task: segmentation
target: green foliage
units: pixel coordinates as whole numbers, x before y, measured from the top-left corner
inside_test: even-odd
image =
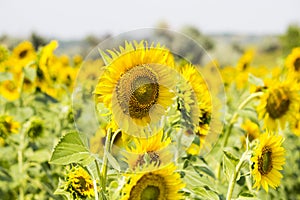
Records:
[[[295,47],[296,47],[300,46],[300,26],[296,24],[293,24],[289,26],[286,31],[285,34],[280,37],[284,52],[287,54]]]
[[[78,163],[84,165],[84,166],[90,164],[91,161],[93,161],[93,157],[91,153],[89,151],[80,137],[78,132],[70,132],[61,138],[59,142],[55,147],[50,160],[50,163],[54,164],[65,165],[73,163]]]

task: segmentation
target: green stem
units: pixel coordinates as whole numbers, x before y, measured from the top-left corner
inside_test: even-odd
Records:
[[[24,141],[24,131],[21,131],[20,136],[20,142],[18,150],[18,167],[19,173],[22,177],[23,173],[23,157]],[[21,183],[19,187],[19,200],[24,200],[24,182],[25,181],[21,180]]]
[[[105,194],[106,190],[106,186],[107,172],[107,167],[108,159],[107,154],[108,154],[110,150],[112,132],[110,127],[107,132],[105,144],[104,150],[103,161],[101,168],[100,174],[100,178],[102,190]]]
[[[100,178],[101,176],[99,164],[97,160],[95,158],[94,162],[95,160],[95,166],[96,164],[97,173],[100,181],[102,179]],[[98,200],[98,196],[97,183],[94,183],[94,188],[95,192],[94,190],[95,194],[95,199]]]
[[[254,93],[249,96],[239,105],[237,110],[233,115],[230,121],[229,120],[229,125],[225,133],[223,145],[222,146],[223,148],[226,147],[226,146],[228,142],[229,136],[234,124],[236,121],[238,117],[239,113],[239,111],[243,109],[246,105],[254,99],[262,95],[264,93],[262,92],[256,92],[258,93]]]
[[[229,183],[226,199],[226,200],[230,200],[232,196],[236,181],[236,180],[241,168],[245,162],[246,159],[244,158],[248,155],[248,151],[247,151],[243,153],[242,157],[237,165]]]
[[[20,107],[23,107],[23,101],[22,96],[24,84],[25,75],[24,74],[24,70],[21,76],[21,82],[20,86],[19,91],[20,96],[19,97]]]
[[[228,128],[226,130],[222,146],[222,149],[227,146],[228,140],[232,129],[238,117],[239,113],[239,111],[243,109],[246,105],[254,99],[258,97],[262,96],[263,92],[258,92],[250,95],[238,106],[238,108],[233,115],[229,122]],[[221,175],[221,164],[219,164],[217,172],[217,178],[220,179]]]

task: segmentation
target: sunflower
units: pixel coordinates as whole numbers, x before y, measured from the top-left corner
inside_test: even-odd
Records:
[[[5,98],[10,101],[13,101],[19,98],[20,96],[20,85],[18,81],[13,79],[14,80],[6,80],[0,83],[0,87],[1,95]]]
[[[123,153],[125,162],[128,163],[130,170],[136,170],[137,168],[147,170],[154,166],[156,167],[163,166],[171,161],[172,155],[168,146],[171,142],[171,138],[164,138],[163,130],[158,132],[158,133],[148,138],[138,138],[128,135],[131,139],[127,138],[126,140],[128,144],[126,148],[127,151]]]
[[[45,128],[44,121],[41,119],[37,117],[32,117],[24,126],[25,130],[25,134],[30,137],[30,138],[35,139],[39,137],[43,134]]]
[[[241,141],[243,145],[246,145],[246,137],[248,137],[249,141],[250,142],[251,142],[259,137],[260,133],[260,131],[259,126],[255,123],[251,121],[248,119],[241,125],[243,126],[241,126],[245,133],[245,135],[241,137]]]
[[[60,88],[55,88],[54,86],[55,78],[60,74],[56,72],[58,71],[60,66],[59,63],[55,62],[58,60],[54,54],[54,50],[58,47],[58,45],[57,41],[53,40],[48,44],[41,49],[38,59],[37,73],[36,80],[35,78],[37,88],[48,95],[55,98],[59,98],[61,95],[61,90],[58,89]]]
[[[290,73],[296,75],[296,76],[299,80],[300,76],[300,47],[296,47],[298,48],[294,48],[291,53],[287,56],[285,63],[286,67],[288,68]]]
[[[175,84],[173,78],[171,68],[174,64],[174,60],[170,52],[165,48],[158,44],[149,46],[147,42],[142,41],[139,43],[136,42],[132,43],[125,42],[125,48],[120,47],[120,51],[108,51],[111,57],[104,53],[102,54],[107,64],[102,75],[99,80],[94,93],[97,97],[98,102],[104,103],[104,105],[112,111],[113,118],[119,126],[126,132],[136,135],[140,135],[141,128],[150,127],[158,122],[164,114],[169,105],[173,102],[173,94],[171,90]]]
[[[299,99],[300,101],[299,92],[299,86],[293,79],[289,79],[283,82],[275,81],[271,81],[269,85],[266,85],[267,89],[261,98],[260,104],[257,108],[258,113],[260,119],[264,119],[264,126],[270,129],[274,130],[278,128],[278,124],[283,129],[287,121],[292,121],[293,116],[294,112],[299,111]]]
[[[176,200],[183,199],[183,195],[179,192],[185,185],[180,178],[180,174],[175,172],[176,168],[174,164],[171,164],[161,169],[145,173],[127,175],[127,184],[123,187],[121,200],[154,200],[152,199],[159,200]]]
[[[78,67],[82,64],[83,60],[82,56],[77,54],[78,55],[74,55],[73,59],[72,57],[74,67]]]
[[[20,127],[20,123],[16,121],[14,121],[12,117],[7,115],[2,115],[4,116],[0,116],[0,134],[1,138],[5,138],[9,135],[13,133],[17,133]]]
[[[270,186],[274,189],[279,186],[282,175],[279,171],[283,169],[282,167],[285,163],[284,155],[285,151],[282,145],[283,140],[282,136],[272,134],[268,132],[263,134],[259,138],[259,144],[254,151],[254,154],[251,160],[253,163],[253,167],[252,174],[254,178],[255,182],[254,187],[259,189],[261,185],[268,193],[268,186]]]
[[[192,91],[193,92],[189,93],[190,97],[188,98],[192,100],[191,101],[187,101],[188,104],[191,109],[186,110],[190,113],[191,117],[193,118],[195,114],[199,116],[197,116],[196,125],[196,134],[200,136],[203,135],[207,135],[209,131],[209,126],[212,113],[212,105],[210,93],[208,88],[204,80],[201,75],[198,71],[195,66],[189,64],[182,67],[180,69],[180,73],[182,76],[185,82],[184,84],[188,84],[188,87],[185,88]],[[193,111],[193,104],[195,104],[195,101],[197,106],[196,109],[198,108],[198,112]]]
[[[295,135],[300,136],[300,111],[297,113],[296,113],[295,117],[291,122],[290,126],[291,130]]]
[[[22,42],[14,48],[12,53],[12,57],[15,61],[16,65],[21,66],[19,67],[23,67],[26,65],[30,62],[36,59],[36,53],[34,47],[31,42],[27,41],[24,41]]]
[[[250,64],[252,61],[254,56],[254,52],[253,49],[250,49],[246,51],[245,52],[241,57],[238,62],[236,67],[239,72],[247,70],[250,65]]]
[[[76,167],[72,167],[72,168],[67,174],[65,180],[64,186],[64,190],[70,193],[74,200],[75,199],[83,199],[90,198],[94,196],[94,188],[93,181],[91,177],[87,171],[81,167],[77,166]]]

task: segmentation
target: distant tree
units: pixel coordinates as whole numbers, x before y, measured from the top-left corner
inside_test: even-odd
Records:
[[[5,34],[4,34],[0,36],[0,41],[1,43],[7,40],[8,38],[9,37]]]
[[[183,26],[182,32],[186,34],[192,38],[200,44],[207,50],[212,50],[214,47],[214,43],[210,37],[203,35],[200,31],[200,30],[193,26],[185,26],[184,28]]]
[[[294,47],[300,46],[300,26],[296,24],[291,24],[287,29],[284,35],[280,36],[280,40],[283,48],[283,50],[285,53],[289,53]]]
[[[101,39],[97,37],[94,35],[88,35],[87,37],[86,35],[85,41],[89,46],[93,47],[97,45],[101,42]]]
[[[30,37],[30,41],[31,41],[36,51],[37,50],[39,50],[37,49],[41,46],[43,46],[47,44],[47,40],[43,37],[34,32],[33,32]]]

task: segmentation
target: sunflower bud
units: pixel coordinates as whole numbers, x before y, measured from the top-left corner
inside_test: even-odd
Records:
[[[25,125],[26,129],[25,130],[25,134],[29,136],[29,137],[33,139],[36,138],[37,138],[42,135],[42,134],[44,130],[44,124],[43,120],[39,119],[41,118],[34,117],[29,120],[31,121],[28,121]]]

